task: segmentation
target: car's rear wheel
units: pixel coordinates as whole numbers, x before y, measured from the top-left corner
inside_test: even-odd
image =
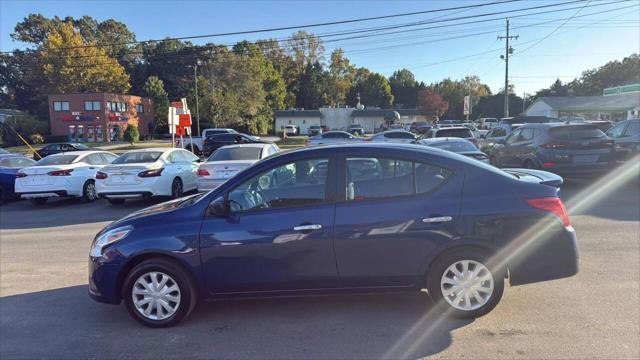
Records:
[[[429,271],[427,282],[427,289],[435,304],[449,315],[462,318],[474,318],[482,316],[490,312],[500,302],[504,289],[504,272],[489,265],[487,255],[475,249],[465,248],[446,253],[435,261]]]
[[[97,198],[95,183],[93,180],[89,180],[84,184],[83,189],[83,200],[89,203],[95,201]]]
[[[182,182],[179,178],[175,178],[172,183],[171,192],[171,197],[174,199],[179,198],[183,196],[183,186]]]
[[[121,205],[125,203],[125,199],[119,199],[107,198],[108,202],[113,205]]]
[[[48,199],[48,198],[44,197],[46,198],[36,198],[30,199],[31,203],[35,205],[43,205],[47,203]]]
[[[175,325],[187,316],[194,308],[197,298],[195,287],[191,278],[181,267],[169,260],[158,258],[144,261],[132,269],[126,277],[123,289],[123,298],[130,315],[143,324],[152,327],[166,327]]]

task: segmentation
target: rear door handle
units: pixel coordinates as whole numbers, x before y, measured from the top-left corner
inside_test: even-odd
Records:
[[[322,225],[316,224],[311,224],[309,225],[303,225],[295,226],[293,229],[293,230],[298,231],[307,231],[318,230],[322,228]]]
[[[424,218],[423,217],[422,222],[427,223],[439,223],[448,222],[452,220],[452,217],[450,216],[440,216],[438,217],[434,217]]]

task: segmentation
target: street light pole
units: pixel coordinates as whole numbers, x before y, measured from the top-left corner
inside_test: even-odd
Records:
[[[195,91],[196,112],[196,118],[197,130],[198,136],[201,136],[200,128],[199,115],[199,107],[198,88],[197,69],[198,65],[198,61],[196,61],[194,68]]]

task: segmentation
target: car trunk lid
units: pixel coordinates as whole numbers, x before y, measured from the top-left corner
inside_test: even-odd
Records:
[[[558,188],[563,184],[563,178],[555,174],[545,171],[532,169],[512,168],[506,168],[502,170],[515,177],[519,180],[530,183],[536,183],[550,186]]]

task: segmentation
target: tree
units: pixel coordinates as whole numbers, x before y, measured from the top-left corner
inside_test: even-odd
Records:
[[[460,119],[464,118],[464,98],[467,94],[471,96],[472,106],[482,97],[491,94],[489,87],[481,82],[477,76],[468,76],[461,80],[453,80],[449,78],[443,80],[438,83],[429,85],[430,90],[439,94],[448,102],[449,106],[448,110],[442,116],[449,119]]]
[[[417,96],[417,107],[421,114],[430,117],[437,119],[443,115],[447,110],[449,106],[448,102],[444,100],[442,96],[429,90],[421,90]]]
[[[498,94],[481,97],[473,108],[472,112],[473,118],[490,117],[499,118],[504,115],[504,94]],[[509,94],[509,114],[514,115],[522,113],[523,99],[514,94]]]
[[[300,30],[292,35],[287,41],[287,45],[290,50],[290,55],[293,59],[298,74],[302,74],[308,64],[319,63],[323,61],[324,57],[324,45],[320,37],[314,35],[303,30]]]
[[[388,81],[383,75],[376,73],[372,73],[368,70],[363,68],[356,70],[355,83],[349,94],[349,102],[354,106],[356,105],[358,93],[360,96],[361,103],[368,107],[390,108],[393,103],[394,96],[393,95]]]
[[[139,141],[139,131],[137,126],[132,124],[128,124],[125,131],[123,135],[123,139],[133,145],[135,143]]]
[[[170,104],[168,96],[164,88],[163,82],[156,76],[150,76],[146,81],[143,87],[144,94],[153,100],[155,117],[154,126],[154,132],[161,129],[166,131],[168,128],[168,109]]]
[[[355,74],[355,68],[350,63],[349,59],[345,58],[343,49],[337,48],[331,54],[327,82],[326,86],[327,100],[330,105],[336,106],[346,103],[347,95],[352,85]]]
[[[125,93],[130,89],[129,77],[124,68],[114,59],[108,56],[105,50],[91,45],[95,43],[85,43],[79,34],[70,23],[64,23],[59,27],[50,32],[44,42],[40,52],[41,74],[45,78],[47,93],[96,92],[104,92]]]
[[[416,82],[414,74],[410,71],[406,69],[396,70],[390,77],[389,81],[392,93],[394,96],[394,106],[400,108],[412,108],[416,107],[416,103],[418,87],[418,83]]]
[[[556,80],[549,88],[540,90],[536,93],[535,97],[560,96],[569,96],[571,92],[568,86],[562,83],[560,79],[556,79]]]
[[[327,103],[327,90],[326,86],[327,82],[327,77],[322,65],[318,62],[307,64],[307,65],[303,74],[300,79],[300,87],[296,102],[297,107],[308,109],[316,109]]]

